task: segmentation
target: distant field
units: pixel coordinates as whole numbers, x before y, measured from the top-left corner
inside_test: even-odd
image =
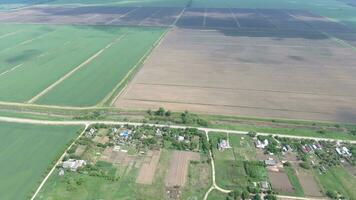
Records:
[[[0,161],[1,165],[0,176],[0,192],[2,200],[24,199],[28,199],[33,191],[34,191],[45,174],[46,170],[50,168],[50,164],[62,154],[66,146],[76,135],[79,127],[69,126],[64,127],[60,126],[45,126],[5,123],[0,122]]]
[[[165,31],[161,28],[121,28],[97,26],[53,26],[31,25],[17,25],[3,24],[0,33],[0,91],[1,95],[0,101],[41,103],[42,104],[78,106],[92,106],[98,103],[111,93],[125,77],[138,63],[151,48],[154,43]],[[51,88],[44,92],[47,87]]]
[[[153,7],[153,6],[157,7],[185,7],[190,0],[104,0],[106,1],[98,0],[0,0],[0,12],[2,9],[6,10],[10,10],[15,8],[19,8],[38,4],[43,5],[90,5],[113,6],[126,6],[130,7],[134,6]]]

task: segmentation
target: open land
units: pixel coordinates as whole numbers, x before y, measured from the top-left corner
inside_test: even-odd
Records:
[[[155,49],[138,74],[114,104],[122,108],[138,108],[142,109],[155,108],[162,106],[174,110],[188,110],[201,113],[299,119],[333,121],[354,122],[356,113],[355,106],[355,98],[352,93],[356,88],[353,78],[356,72],[353,66],[355,62],[355,31],[341,24],[308,12],[288,10],[246,9],[217,9],[210,11],[217,13],[226,23],[216,22],[217,18],[204,18],[204,9],[187,9],[177,23],[178,27],[169,31],[160,46]]]
[[[0,187],[1,199],[7,200],[16,199],[28,199],[42,180],[51,166],[62,154],[69,142],[75,138],[79,127],[71,126],[57,126],[35,125],[22,124],[4,123],[0,122],[0,150],[1,148],[0,155],[1,168],[0,175]]]
[[[5,24],[0,42],[1,49],[0,54],[0,90],[1,94],[0,101],[58,105],[81,106],[92,106],[99,103],[114,91],[118,84],[126,79],[128,75],[148,52],[157,39],[163,34],[164,29],[156,28],[123,28],[94,26],[64,26],[30,25],[15,25]],[[126,48],[134,44],[135,48]]]
[[[166,179],[166,186],[168,187],[172,187],[177,186],[182,187],[185,185],[188,173],[189,162],[192,161],[200,161],[200,157],[199,153],[180,151],[174,151],[172,154],[170,166]]]

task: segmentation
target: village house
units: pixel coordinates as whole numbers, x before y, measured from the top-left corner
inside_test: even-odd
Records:
[[[266,139],[262,142],[259,140],[255,141],[255,144],[256,148],[263,149],[268,146],[269,143],[267,139]]]
[[[264,161],[264,163],[268,166],[274,166],[278,163],[273,159],[271,158]]]
[[[260,182],[261,188],[262,191],[266,191],[269,190],[269,183],[266,181],[262,181]]]
[[[69,159],[69,160],[62,162],[62,166],[64,169],[68,169],[72,171],[77,171],[77,169],[81,167],[86,165],[86,161],[82,160]]]
[[[218,143],[218,148],[220,151],[224,151],[223,150],[231,148],[231,147],[228,140],[221,140],[219,144]]]
[[[336,151],[340,156],[351,157],[352,155],[348,149],[346,148],[348,147],[341,147],[343,148],[338,147],[335,149]]]

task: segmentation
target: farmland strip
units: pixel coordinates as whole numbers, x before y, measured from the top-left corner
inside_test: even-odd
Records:
[[[85,61],[65,75],[48,87],[38,94],[28,101],[28,103],[32,103],[45,94],[53,88],[62,82],[77,71],[78,70],[84,66],[88,64],[92,61],[97,57],[103,53],[104,51],[108,49],[117,42],[127,35],[125,34],[117,38],[113,41],[100,50]]]
[[[0,77],[18,68],[24,65],[22,64],[18,64],[20,65],[17,65],[12,68],[1,73],[0,72]]]
[[[5,38],[9,36],[11,36],[23,31],[24,30],[19,30],[17,31],[11,32],[0,36],[0,39]]]

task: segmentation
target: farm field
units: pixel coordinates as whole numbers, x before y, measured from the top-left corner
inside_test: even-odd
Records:
[[[0,90],[1,94],[0,101],[12,102],[56,104],[74,106],[94,106],[115,90],[119,83],[124,80],[127,75],[149,51],[158,38],[164,33],[164,29],[158,28],[151,28],[145,29],[137,28],[89,26],[53,26],[31,25],[14,25],[6,24],[3,36],[0,40],[0,64]],[[134,43],[136,48],[126,48]],[[44,75],[38,79],[39,74]],[[64,95],[62,89],[66,90]]]
[[[0,122],[0,134],[1,138],[0,143],[0,161],[1,165],[0,178],[0,187],[1,199],[5,200],[20,199],[28,199],[42,180],[53,163],[62,154],[69,142],[75,138],[80,127],[70,126],[53,126],[39,125],[17,124]]]
[[[119,25],[142,26],[171,26],[176,20],[183,9],[179,7],[162,8],[158,7],[129,7],[95,6],[55,7],[57,6],[38,6],[34,7],[29,7],[14,11],[0,13],[0,22],[11,23],[25,23],[48,24],[65,24],[88,25]]]
[[[323,121],[356,122],[355,98],[352,93],[356,88],[353,77],[356,71],[353,66],[355,62],[355,33],[350,29],[343,25],[303,11],[230,9],[233,11],[219,10],[226,16],[231,16],[230,12],[235,15],[240,24],[235,30],[228,27],[234,22],[219,23],[220,27],[214,29],[216,23],[208,18],[204,20],[204,13],[196,9],[190,9],[194,14],[186,16],[187,10],[176,24],[181,28],[170,29],[160,46],[156,48],[132,81],[114,104],[120,108],[147,109],[155,109],[161,106],[171,110],[183,111],[188,110],[193,112],[213,114],[312,120]]]

